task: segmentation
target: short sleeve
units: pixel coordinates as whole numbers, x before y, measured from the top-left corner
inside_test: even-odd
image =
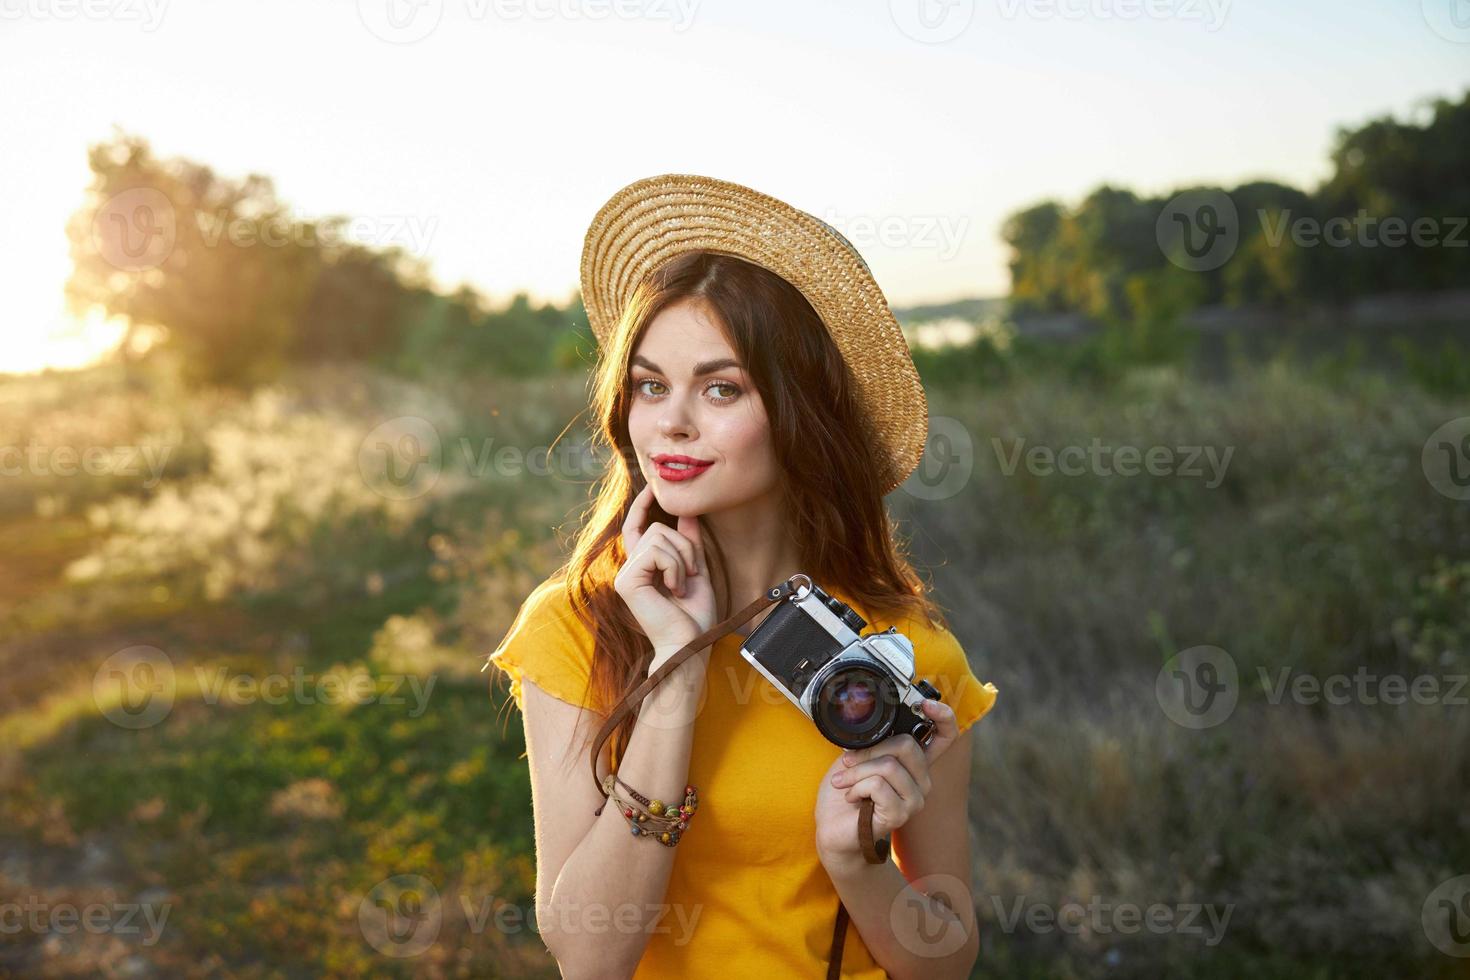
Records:
[[[512,626],[488,660],[509,678],[509,692],[519,709],[523,710],[523,680],[528,679],[555,698],[580,707],[592,707],[588,686],[593,649],[593,638],[573,609],[560,579],[549,579],[534,590],[523,603]]]
[[[921,617],[917,620],[911,619],[897,628],[914,644],[916,678],[929,680],[939,691],[943,701],[954,711],[960,733],[965,731],[989,712],[996,701],[998,690],[989,682],[982,683],[974,674],[964,649],[950,630]]]

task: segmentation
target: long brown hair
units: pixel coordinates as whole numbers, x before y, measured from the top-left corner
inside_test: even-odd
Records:
[[[880,470],[873,465],[877,444],[861,404],[856,382],[824,324],[800,291],[775,273],[730,255],[701,251],[682,254],[656,270],[637,289],[601,355],[593,377],[590,404],[596,449],[612,456],[583,515],[570,558],[558,572],[571,605],[596,639],[587,692],[594,704],[612,706],[644,679],[654,651],[611,582],[626,558],[620,533],[631,502],[646,484],[628,433],[630,359],[645,328],[661,311],[682,300],[701,302],[710,310],[754,384],[764,404],[780,469],[790,533],[800,545],[801,569],[825,588],[834,587],[876,615],[924,615],[943,626],[943,616],[896,542],[896,529],[884,508]],[[724,550],[703,518],[701,530],[717,600],[717,622],[755,596],[731,597]],[[613,764],[622,756],[637,718],[630,714],[610,738]],[[678,521],[653,502],[651,518],[674,528]]]

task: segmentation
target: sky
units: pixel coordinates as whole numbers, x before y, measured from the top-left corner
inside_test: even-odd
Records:
[[[1309,187],[1324,178],[1335,128],[1391,113],[1405,117],[1435,95],[1457,97],[1470,86],[1470,2],[1461,0],[938,0],[382,0],[0,0],[0,271],[0,372],[82,364],[116,339],[118,324],[67,318],[61,292],[70,270],[64,221],[86,203],[86,148],[120,130],[146,138],[160,157],[184,156],[226,175],[267,174],[295,216],[357,216],[361,239],[421,254],[444,289],[467,283],[499,302],[521,289],[539,300],[565,301],[576,287],[583,236],[597,208],[624,184],[668,171],[706,175],[748,185],[825,219],[854,241],[893,305],[1004,294],[1009,287],[1000,224],[1013,211],[1050,197],[1072,203],[1105,181],[1153,194],[1192,184],[1272,179]]]

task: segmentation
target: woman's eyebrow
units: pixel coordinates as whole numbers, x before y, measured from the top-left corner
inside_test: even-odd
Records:
[[[709,374],[727,368],[742,368],[737,360],[730,358],[724,358],[698,363],[694,366],[693,376],[697,377]],[[631,359],[632,363],[639,365],[660,374],[665,373],[662,369],[643,356],[635,354]]]

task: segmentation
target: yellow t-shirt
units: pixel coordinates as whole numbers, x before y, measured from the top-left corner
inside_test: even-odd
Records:
[[[739,654],[742,637],[732,633],[716,641],[711,652],[703,704],[695,722],[688,782],[699,788],[700,810],[679,845],[664,901],[669,909],[651,936],[634,977],[820,976],[826,967],[839,896],[816,855],[814,808],[820,779],[842,750],[820,734],[813,723]],[[560,700],[583,706],[593,647],[591,634],[576,616],[558,581],[548,580],[533,590],[491,661],[510,677],[510,693],[521,708],[523,677]],[[917,678],[929,678],[955,713],[962,732],[992,709],[998,690],[974,677],[963,649],[949,630],[935,627],[922,617],[893,621],[875,620],[839,590],[827,589],[869,621],[863,633],[895,627],[914,643]],[[851,924],[845,938],[841,976],[879,980],[886,977]]]

